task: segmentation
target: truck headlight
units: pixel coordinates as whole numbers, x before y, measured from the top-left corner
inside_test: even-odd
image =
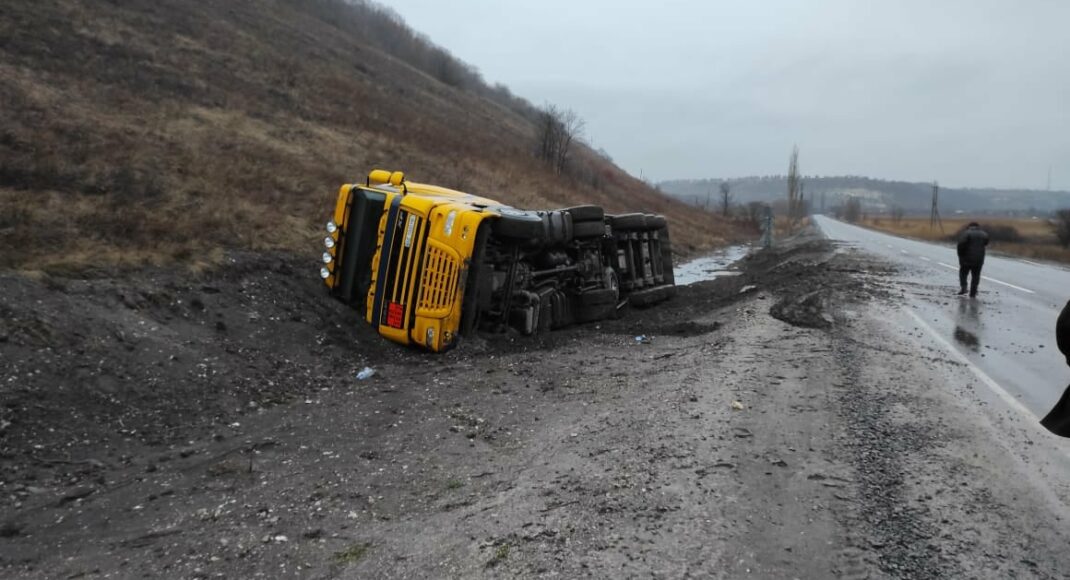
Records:
[[[324,252],[322,256],[322,260],[324,264],[328,264],[333,260],[333,256],[328,252]]]
[[[326,231],[331,234],[333,234],[336,230],[337,232],[337,226],[332,220],[327,222],[326,227]]]
[[[426,338],[425,345],[432,346],[435,332],[434,329],[429,327],[426,332]]]
[[[451,210],[448,214],[445,220],[443,231],[445,236],[450,237],[452,233],[457,213],[456,210]]]
[[[331,273],[329,269],[325,267],[322,267],[320,271],[321,278],[326,279],[330,277]]]
[[[335,242],[333,238],[329,236],[324,238],[324,245],[329,249],[334,247],[335,246]]]

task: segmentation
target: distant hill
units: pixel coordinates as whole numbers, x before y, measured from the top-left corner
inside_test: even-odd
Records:
[[[885,180],[855,176],[837,176],[833,177],[803,177],[804,194],[816,210],[820,210],[823,196],[827,207],[838,205],[850,197],[858,197],[867,211],[887,211],[897,206],[907,213],[928,213],[931,206],[932,184]],[[1030,215],[1045,214],[1058,209],[1070,208],[1070,191],[1008,190],[991,188],[971,189],[941,187],[939,191],[940,211],[945,215],[956,213]],[[661,182],[657,185],[664,192],[697,205],[705,205],[708,194],[713,193],[711,204],[715,204],[720,183],[724,180],[730,184],[734,202],[745,203],[752,201],[773,202],[785,198],[787,185],[784,175],[721,179],[675,180]]]
[[[642,210],[668,214],[677,248],[687,251],[712,246],[729,230],[718,219],[657,192],[584,145],[577,146],[564,176],[534,157],[537,109],[501,85],[490,85],[472,68],[406,25],[390,9],[357,0],[255,0],[212,2],[197,0],[127,0],[119,1],[16,0],[5,3],[0,20],[0,243],[0,268],[41,269],[122,264],[217,262],[227,249],[282,250],[316,254],[338,185],[362,180],[370,168],[403,169],[411,179],[467,190],[530,209],[596,202],[613,211]]]

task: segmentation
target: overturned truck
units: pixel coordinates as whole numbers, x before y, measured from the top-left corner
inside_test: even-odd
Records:
[[[573,324],[614,317],[624,304],[649,305],[669,298],[675,289],[667,222],[663,216],[636,213],[612,216],[592,205],[544,211],[519,210],[489,199],[436,186],[405,181],[403,173],[373,170],[364,184],[344,184],[339,191],[332,221],[328,222],[320,275],[334,297],[358,309],[381,335],[396,342],[442,352],[457,344],[459,339],[476,331],[502,332],[511,328],[525,335]]]

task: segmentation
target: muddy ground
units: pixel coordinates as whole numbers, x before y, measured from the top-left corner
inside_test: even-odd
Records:
[[[1063,578],[1069,568],[1066,496],[1030,476],[1030,458],[1005,443],[1003,418],[981,409],[958,362],[921,346],[894,316],[902,293],[891,267],[809,235],[743,261],[740,275],[687,286],[667,305],[531,339],[511,336],[479,338],[440,356],[388,344],[323,293],[311,266],[282,255],[238,255],[219,272],[197,275],[166,270],[80,281],[0,275],[0,576],[37,578],[156,577],[447,578],[452,577]],[[355,378],[365,365],[377,371],[369,380]]]

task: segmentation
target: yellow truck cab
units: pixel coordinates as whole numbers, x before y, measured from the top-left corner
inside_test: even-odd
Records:
[[[656,302],[673,294],[671,254],[665,218],[636,213],[610,217],[594,205],[551,211],[521,211],[490,199],[436,186],[406,181],[403,173],[373,170],[363,184],[345,184],[339,190],[333,218],[328,224],[321,276],[333,296],[357,308],[382,336],[396,342],[442,352],[456,344],[459,337],[481,329],[497,333],[511,329],[526,334],[615,315],[627,296],[635,305]]]

